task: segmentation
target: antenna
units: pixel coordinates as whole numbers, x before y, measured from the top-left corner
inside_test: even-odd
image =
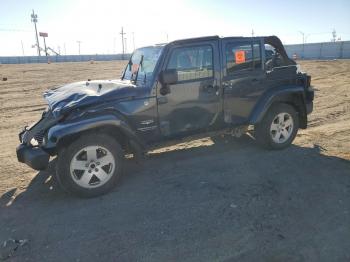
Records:
[[[32,10],[31,18],[31,22],[33,22],[35,27],[35,30],[36,42],[38,55],[41,56],[40,48],[39,43],[37,28],[36,24],[38,21],[37,17],[38,18],[37,14],[34,13],[34,10]]]

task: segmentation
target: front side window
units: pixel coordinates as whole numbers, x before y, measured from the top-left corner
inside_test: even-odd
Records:
[[[226,68],[227,76],[241,71],[250,70],[261,69],[261,52],[260,43],[248,41],[242,42],[233,42],[226,45]]]
[[[178,75],[178,81],[198,80],[213,77],[213,53],[212,48],[209,44],[205,46],[201,46],[178,48],[174,49],[172,53],[168,64],[167,69],[175,69]]]

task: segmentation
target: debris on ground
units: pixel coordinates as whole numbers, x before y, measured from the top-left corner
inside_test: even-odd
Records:
[[[23,246],[28,243],[28,240],[26,239],[21,240],[13,239],[8,239],[1,244],[0,249],[0,260],[5,260],[9,258],[17,251],[19,247]]]
[[[237,208],[238,206],[236,204],[232,203],[230,205],[231,208]]]

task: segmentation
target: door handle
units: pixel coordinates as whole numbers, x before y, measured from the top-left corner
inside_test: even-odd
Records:
[[[217,85],[212,85],[210,84],[208,85],[204,87],[203,86],[203,90],[208,92],[209,93],[214,93],[214,91],[216,95],[219,95],[219,86]]]
[[[164,104],[168,102],[168,100],[166,96],[162,96],[158,97],[157,101],[158,99],[158,104]]]

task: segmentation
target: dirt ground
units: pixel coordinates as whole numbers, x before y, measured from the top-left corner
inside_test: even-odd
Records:
[[[139,164],[128,160],[126,173],[118,187],[108,195],[93,199],[77,199],[62,193],[51,176],[53,163],[48,171],[38,173],[17,162],[15,151],[18,141],[18,132],[25,125],[37,120],[46,105],[40,94],[49,87],[80,80],[95,79],[113,79],[120,75],[124,62],[69,63],[51,64],[0,65],[0,177],[0,244],[7,239],[27,239],[28,243],[17,248],[10,260],[17,261],[241,261],[350,261],[350,60],[332,61],[300,61],[302,69],[312,75],[312,83],[316,91],[314,110],[309,119],[309,129],[300,131],[293,145],[286,150],[275,152],[261,150],[249,136],[238,139],[227,137],[214,137],[197,140],[158,150],[152,153],[147,160]],[[8,254],[8,250],[0,247],[0,257]],[[7,77],[8,81],[1,81],[3,77]]]

